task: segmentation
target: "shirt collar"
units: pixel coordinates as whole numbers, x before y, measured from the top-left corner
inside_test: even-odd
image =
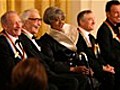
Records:
[[[34,34],[32,34],[25,29],[21,30],[23,31],[25,35],[27,35],[28,38],[32,39],[33,35]]]
[[[80,27],[78,27],[81,33],[84,34],[85,38],[86,36],[87,38],[90,33],[86,30],[79,26]]]
[[[106,20],[110,25],[112,28],[116,26],[116,24],[112,24],[109,19],[106,19]]]
[[[14,37],[8,33],[6,31],[6,33],[10,38],[15,45],[15,41],[19,38],[18,37]]]

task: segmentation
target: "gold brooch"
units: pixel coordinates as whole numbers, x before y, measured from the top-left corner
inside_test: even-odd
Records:
[[[15,54],[15,58],[17,58],[19,56],[19,52],[16,52]]]

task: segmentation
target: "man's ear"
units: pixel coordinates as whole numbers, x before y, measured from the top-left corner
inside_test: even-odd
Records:
[[[80,20],[79,21],[79,22],[81,26],[84,25],[84,20],[82,19]]]
[[[106,16],[109,17],[110,17],[110,13],[108,12],[106,12]]]
[[[81,24],[84,22],[81,20],[78,22]]]
[[[6,24],[2,24],[3,29],[7,29],[7,25]]]

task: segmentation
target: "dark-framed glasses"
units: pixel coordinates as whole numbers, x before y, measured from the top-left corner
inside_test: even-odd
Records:
[[[27,18],[30,20],[37,21],[35,20],[39,21],[42,21],[42,18]]]

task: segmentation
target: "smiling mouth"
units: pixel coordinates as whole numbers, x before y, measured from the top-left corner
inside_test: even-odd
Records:
[[[32,26],[37,29],[41,26],[34,26],[36,25]]]
[[[19,28],[15,28],[14,30],[16,31],[21,30],[23,29]]]

